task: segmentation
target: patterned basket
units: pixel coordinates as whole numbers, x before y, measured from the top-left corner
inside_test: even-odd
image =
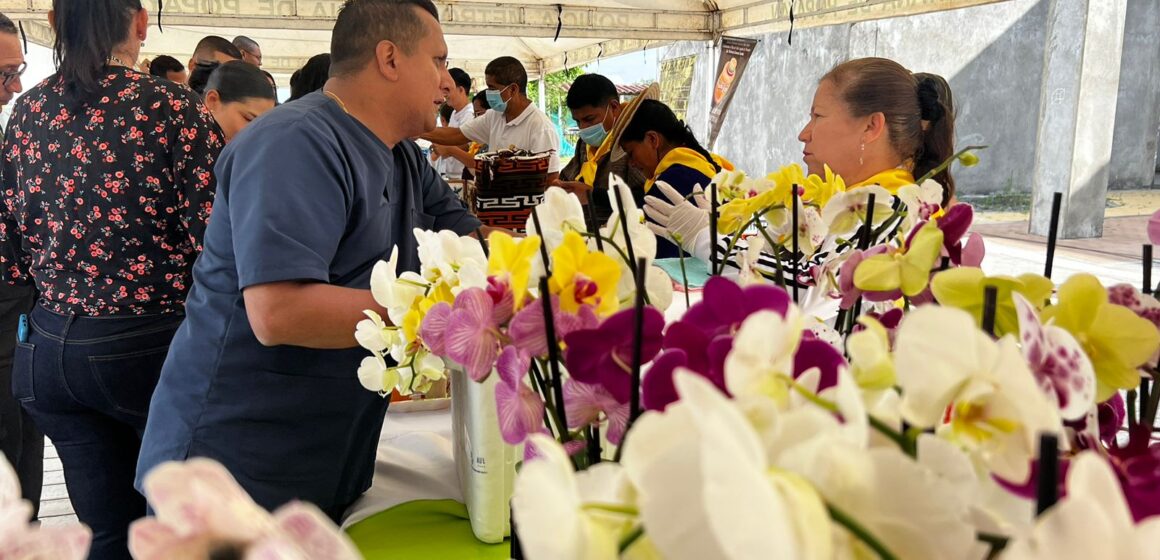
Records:
[[[480,154],[475,157],[475,181],[471,188],[465,190],[465,197],[472,212],[476,214],[484,225],[522,232],[533,207],[541,202],[547,186],[546,182],[551,152],[532,153],[525,151],[503,151]]]

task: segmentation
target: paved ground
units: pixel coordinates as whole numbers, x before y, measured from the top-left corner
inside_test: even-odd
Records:
[[[1148,191],[1124,191],[1111,193],[1105,221],[1104,236],[1098,239],[1061,240],[1057,245],[1053,276],[1058,282],[1077,272],[1088,272],[1097,275],[1105,285],[1124,282],[1140,285],[1142,278],[1142,244],[1146,242],[1145,226],[1149,215],[1160,208],[1160,189]],[[1015,212],[988,212],[977,215],[974,230],[984,235],[987,252],[983,267],[990,274],[1016,275],[1027,272],[1044,273],[1046,239],[1028,234],[1027,214]],[[45,483],[41,507],[41,519],[46,526],[76,522],[63,480],[63,474],[57,454],[50,442],[46,450]],[[1160,282],[1160,268],[1154,272],[1153,283]],[[1160,248],[1155,255],[1160,262]]]

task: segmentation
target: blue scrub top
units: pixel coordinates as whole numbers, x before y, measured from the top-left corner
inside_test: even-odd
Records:
[[[317,92],[271,111],[244,130],[226,149],[216,167],[218,189],[201,256],[196,261],[184,322],[174,339],[153,398],[138,467],[138,489],[145,473],[161,462],[202,455],[222,462],[259,504],[272,509],[294,498],[314,502],[334,518],[369,486],[386,400],[360,386],[356,372],[366,350],[318,350],[287,346],[265,347],[255,339],[241,293],[248,286],[283,281],[314,281],[367,290],[373,266],[399,245],[399,271],[420,269],[413,227],[467,234],[481,225],[464,207],[411,140],[390,148],[325,95]]]

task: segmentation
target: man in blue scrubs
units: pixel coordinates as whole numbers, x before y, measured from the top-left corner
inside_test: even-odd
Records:
[[[402,270],[419,270],[414,227],[468,234],[481,224],[463,207],[410,139],[435,128],[435,111],[453,85],[446,67],[447,47],[431,0],[349,0],[339,14],[333,33],[331,76],[324,89],[268,113],[240,134],[218,160],[218,195],[187,303],[187,318],[175,337],[151,405],[138,467],[138,489],[146,473],[162,462],[202,455],[223,463],[260,505],[273,509],[294,498],[313,502],[336,520],[371,484],[377,443],[387,405],[386,399],[362,388],[355,373],[364,354],[352,336],[365,308],[382,311],[368,289],[372,267],[398,245]]]

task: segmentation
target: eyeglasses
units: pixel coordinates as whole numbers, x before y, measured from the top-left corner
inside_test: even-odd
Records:
[[[17,69],[13,71],[0,71],[0,77],[2,77],[2,82],[3,86],[8,86],[12,81],[21,77],[27,68],[27,63],[21,63]]]

